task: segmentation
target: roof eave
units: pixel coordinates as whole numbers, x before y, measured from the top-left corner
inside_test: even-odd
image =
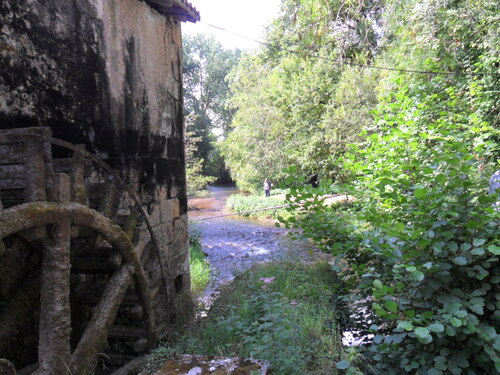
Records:
[[[191,5],[188,1],[184,0],[145,0],[148,4],[162,14],[183,22],[192,22],[194,23],[200,20],[200,15],[196,8]]]

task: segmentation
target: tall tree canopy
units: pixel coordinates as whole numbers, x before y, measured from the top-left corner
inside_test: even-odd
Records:
[[[226,77],[238,62],[241,52],[237,50],[226,50],[213,38],[199,34],[194,36],[186,35],[183,42],[183,67],[185,112],[189,119],[187,123],[187,134],[196,141],[196,147],[190,150],[191,157],[197,164],[197,168],[188,170],[188,179],[202,174],[209,175],[219,178],[224,178],[226,173],[223,162],[215,145],[216,139],[214,131],[222,134],[226,133],[233,116],[233,110],[228,107],[227,103],[230,92]]]
[[[285,167],[294,167],[294,171],[309,179],[338,177],[340,171],[335,157],[342,153],[346,143],[353,140],[370,119],[369,112],[376,102],[375,88],[376,76],[373,72],[362,72],[355,69],[344,70],[344,62],[370,62],[377,51],[377,22],[380,12],[380,2],[374,1],[353,2],[284,0],[282,4],[281,16],[270,25],[266,42],[275,48],[266,48],[255,55],[245,57],[231,77],[231,89],[235,92],[230,104],[236,112],[232,125],[232,131],[223,144],[222,152],[234,178],[242,188],[256,187],[267,176],[277,183],[288,176]]]
[[[479,123],[485,121],[494,126],[498,125],[499,102],[498,85],[498,52],[498,3],[491,0],[458,1],[438,0],[403,0],[348,1],[332,0],[283,0],[280,17],[269,26],[266,43],[273,47],[245,57],[229,78],[234,95],[231,100],[232,109],[236,111],[232,124],[232,130],[223,145],[222,151],[233,176],[240,186],[246,188],[257,187],[266,176],[277,182],[282,181],[288,176],[287,167],[293,167],[293,171],[307,179],[328,179],[341,180],[346,176],[339,161],[348,143],[361,140],[360,131],[369,128],[373,122],[372,112],[377,106],[380,100],[397,91],[399,83],[403,78],[407,87],[426,86],[425,90],[439,91],[451,85],[467,103],[466,107]],[[399,73],[390,69],[367,69],[364,65],[410,70],[453,72],[457,74],[408,74],[398,80]]]

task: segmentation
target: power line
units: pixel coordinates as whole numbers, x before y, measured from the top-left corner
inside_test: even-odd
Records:
[[[484,73],[464,72],[442,71],[426,71],[420,70],[404,69],[363,64],[345,61],[339,61],[329,58],[306,52],[305,53],[270,44],[270,43],[260,41],[250,37],[239,34],[221,27],[201,21],[200,22],[208,26],[239,37],[245,39],[255,42],[266,47],[290,53],[301,56],[305,55],[309,57],[331,62],[337,65],[345,65],[354,66],[371,69],[402,72],[407,73],[422,74],[445,75],[480,76],[500,76],[500,73]]]

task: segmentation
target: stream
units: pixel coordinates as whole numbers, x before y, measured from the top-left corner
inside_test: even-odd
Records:
[[[235,187],[213,186],[208,188],[211,194],[210,198],[189,200],[189,206],[190,232],[199,234],[203,251],[207,256],[211,266],[211,274],[210,281],[204,293],[199,299],[199,303],[203,308],[202,316],[206,314],[213,302],[219,294],[222,286],[232,281],[238,274],[247,270],[255,264],[277,261],[311,262],[321,260],[332,260],[329,255],[316,251],[305,241],[292,240],[288,235],[289,230],[281,227],[276,227],[271,223],[265,223],[237,215],[221,216],[228,213],[224,209],[226,200],[233,194],[242,194]],[[364,339],[355,338],[352,332],[343,332],[343,344],[347,346],[360,345]]]
[[[305,242],[293,240],[287,236],[289,230],[275,227],[272,223],[267,224],[237,215],[218,217],[227,213],[224,209],[225,202],[230,195],[242,193],[231,186],[213,186],[208,188],[211,194],[210,198],[190,200],[189,205],[193,210],[189,211],[190,231],[200,235],[203,251],[206,253],[212,269],[210,282],[201,301],[205,306],[210,305],[212,300],[217,297],[221,286],[230,282],[235,276],[256,264],[280,260],[285,261],[289,259],[306,262],[318,259],[319,254],[310,251],[311,247]]]

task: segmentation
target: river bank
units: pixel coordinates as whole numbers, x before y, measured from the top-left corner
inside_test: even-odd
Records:
[[[232,281],[236,275],[240,274],[256,264],[278,261],[282,262],[291,261],[306,263],[330,259],[329,255],[316,252],[308,242],[291,240],[288,229],[274,226],[274,221],[256,221],[250,218],[238,216],[222,216],[229,213],[224,210],[226,201],[231,195],[242,194],[234,186],[210,186],[209,190],[212,196],[208,198],[197,199],[189,201],[189,206],[193,208],[189,213],[190,225],[190,232],[199,236],[202,246],[202,251],[206,254],[212,269],[210,281],[200,302],[208,307],[213,299],[217,297],[220,287]]]
[[[198,299],[198,318],[178,339],[174,346],[166,344],[153,353],[148,366],[153,369],[171,359],[187,353],[198,355],[232,358],[257,358],[269,366],[269,374],[301,375],[306,374],[338,374],[336,364],[346,359],[347,355],[343,348],[336,307],[339,303],[336,294],[337,276],[330,265],[331,257],[315,250],[308,242],[292,240],[288,229],[265,222],[239,216],[225,216],[224,206],[227,199],[238,192],[233,187],[210,187],[211,197],[189,201],[190,232],[197,238],[210,264],[210,280],[205,291]]]

